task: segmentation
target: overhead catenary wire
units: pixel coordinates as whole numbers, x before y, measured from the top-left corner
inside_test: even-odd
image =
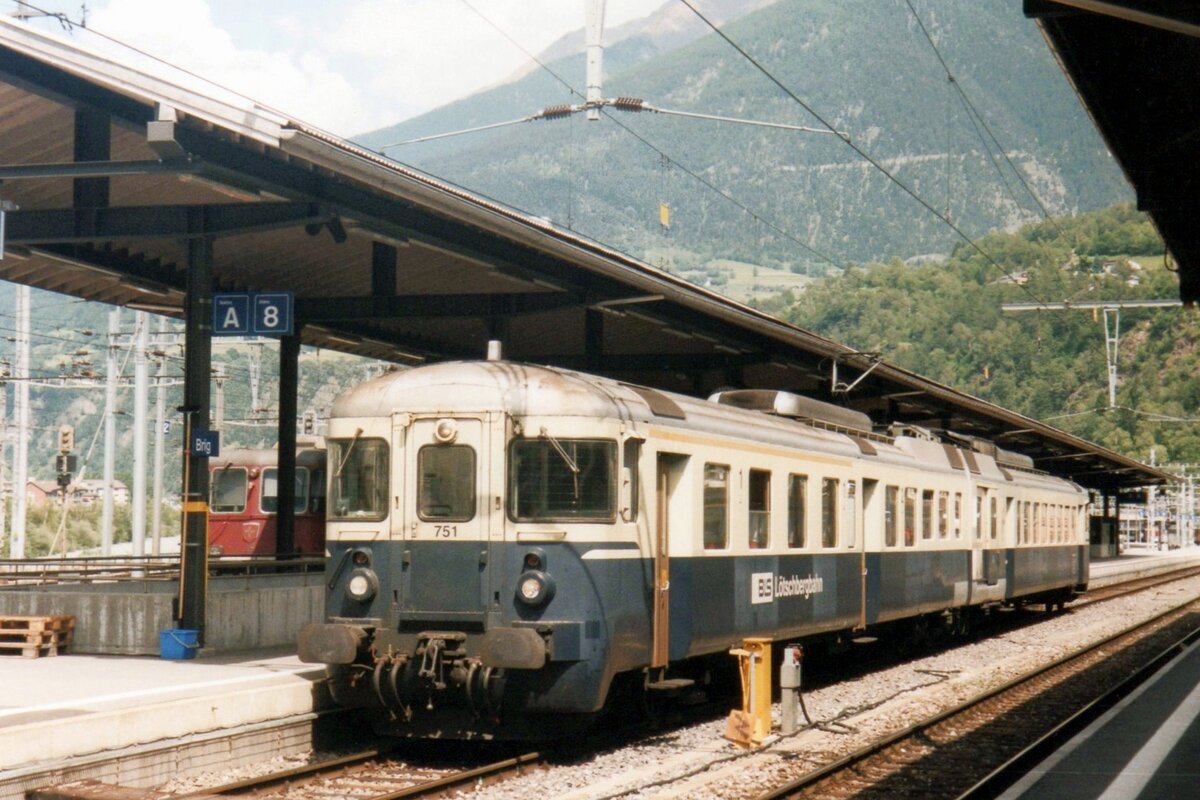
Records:
[[[1009,157],[1005,148],[1001,146],[993,131],[975,105],[971,101],[960,83],[954,76],[946,60],[911,0],[905,0],[908,9],[945,72],[948,81],[959,98],[973,126],[997,172],[1005,189],[1018,207],[1020,203],[1010,189],[1002,171],[992,152],[992,145],[1008,165],[1013,175],[1021,184],[1038,207],[1044,220],[1051,222],[1061,234],[1062,229],[1015,165]],[[986,140],[980,128],[988,135]],[[992,142],[989,146],[987,138]]]
[[[686,174],[737,207],[757,221],[816,257],[840,270],[845,270],[848,263],[839,260],[805,242],[751,209],[739,200],[672,157],[662,149],[614,117],[602,106],[600,110],[602,115],[647,147],[673,164]],[[568,90],[572,95],[581,99],[585,97],[573,85],[526,48],[467,0],[459,1],[511,44]],[[542,114],[549,109],[569,109],[575,106],[552,106],[538,113]],[[541,119],[551,119],[566,115],[561,113],[553,116],[542,116]],[[616,105],[618,101],[610,101],[606,105]]]
[[[843,138],[843,142],[861,158],[955,233],[966,244],[1007,277],[1012,274],[948,217],[940,212],[929,202],[851,139]],[[707,17],[689,0],[678,0],[718,36],[759,72],[827,129],[836,132],[835,126],[801,98],[741,46]],[[1031,296],[1039,299],[1027,285],[1017,284]]]

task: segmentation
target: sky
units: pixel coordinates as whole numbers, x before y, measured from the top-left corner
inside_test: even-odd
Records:
[[[308,123],[347,137],[386,126],[452,101],[504,79],[528,62],[527,57],[478,15],[486,17],[535,55],[564,34],[583,27],[585,0],[86,0],[88,28],[132,45]],[[649,14],[668,0],[607,0],[606,28]],[[31,5],[79,20],[81,0],[29,0]],[[89,33],[74,33],[81,43],[95,40]],[[59,30],[57,22],[42,20],[41,28]],[[7,13],[16,8],[15,0],[3,0]]]

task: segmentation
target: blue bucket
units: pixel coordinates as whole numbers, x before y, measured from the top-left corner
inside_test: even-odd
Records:
[[[171,660],[184,660],[194,658],[199,647],[198,640],[198,630],[192,629],[166,629],[160,631],[160,658]]]

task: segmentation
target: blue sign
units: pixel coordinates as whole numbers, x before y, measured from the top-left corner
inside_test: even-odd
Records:
[[[237,293],[215,293],[213,297],[213,336],[284,336],[294,334],[293,313],[293,292],[241,292]]]
[[[243,336],[250,335],[250,293],[222,293],[213,295],[213,336]]]
[[[219,456],[220,432],[204,429],[192,429],[191,453],[196,456],[213,457]]]
[[[292,309],[293,297],[291,292],[261,292],[253,295],[253,332],[257,335],[291,335],[293,331]]]

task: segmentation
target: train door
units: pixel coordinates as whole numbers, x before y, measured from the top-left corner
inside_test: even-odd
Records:
[[[880,539],[883,526],[879,522],[882,518],[882,492],[878,491],[879,480],[862,478],[861,513],[856,509],[855,515],[849,518],[857,529],[856,539],[860,561],[860,608],[859,627],[864,628],[877,618],[881,587],[880,562],[878,558],[869,559],[868,553],[880,551],[882,543]],[[852,492],[855,484],[851,480],[849,488]]]
[[[669,661],[670,572],[669,557],[669,548],[673,524],[682,524],[684,520],[679,501],[680,488],[683,484],[681,480],[688,457],[674,454],[659,453],[657,457],[656,482],[656,517],[653,541],[653,574],[651,590],[652,628],[651,668],[666,667]]]
[[[971,539],[972,563],[972,580],[981,583],[986,582],[986,555],[985,550],[989,534],[987,527],[988,518],[986,512],[988,491],[982,487],[974,487],[974,512]]]
[[[490,414],[443,416],[413,416],[403,434],[404,446],[395,459],[403,464],[400,491],[403,549],[402,610],[438,614],[438,620],[447,622],[486,611],[490,586],[489,571],[491,534],[494,526],[492,497],[499,497],[499,490],[490,483],[497,478],[492,468],[493,436]]]
[[[996,490],[976,488],[977,520],[977,541],[980,570],[976,578],[989,586],[995,586],[1004,575],[1005,565],[1005,551],[1002,537],[1003,527],[1000,505],[1000,498]]]

